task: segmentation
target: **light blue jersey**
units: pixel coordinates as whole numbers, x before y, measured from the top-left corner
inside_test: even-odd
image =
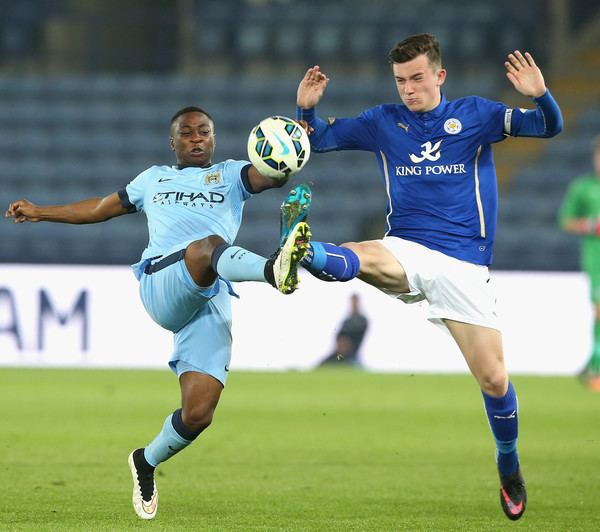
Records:
[[[178,375],[187,371],[197,371],[211,375],[225,385],[231,354],[231,315],[230,296],[234,294],[229,283],[219,278],[210,287],[197,286],[183,261],[185,250],[191,242],[216,234],[231,244],[237,235],[241,221],[244,202],[252,195],[245,186],[250,162],[228,160],[205,168],[195,167],[153,166],[140,174],[119,192],[122,205],[131,211],[145,212],[148,221],[149,243],[142,255],[142,260],[132,267],[140,283],[140,296],[147,312],[157,324],[174,333],[174,348],[169,365]]]
[[[144,171],[128,184],[120,194],[123,205],[133,210],[145,212],[148,221],[149,243],[142,255],[142,259],[161,256],[176,245],[201,239],[211,235],[219,235],[228,243],[233,243],[240,227],[244,202],[252,195],[244,186],[242,179],[242,170],[251,163],[245,161],[226,160],[206,168],[190,167],[180,169],[175,166],[154,166]]]

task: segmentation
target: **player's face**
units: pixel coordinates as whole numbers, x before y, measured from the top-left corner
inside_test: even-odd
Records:
[[[190,166],[196,166],[200,167],[208,165],[211,163],[215,148],[215,141],[214,124],[207,116],[202,113],[196,112],[182,114],[173,124],[171,130],[171,137],[170,141],[172,150],[175,152],[178,164]]]
[[[392,66],[393,73],[400,98],[407,108],[414,112],[421,113],[430,111],[436,107],[441,101],[441,85],[445,82],[446,71],[430,63],[426,55],[422,54],[407,62],[401,63],[394,63]]]

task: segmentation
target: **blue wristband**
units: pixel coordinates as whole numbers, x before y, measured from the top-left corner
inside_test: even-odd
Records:
[[[296,116],[297,120],[303,120],[309,123],[313,121],[316,115],[316,112],[315,108],[307,109],[302,108],[297,106],[296,111]]]

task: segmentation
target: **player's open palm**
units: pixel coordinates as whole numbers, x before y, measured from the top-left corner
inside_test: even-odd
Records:
[[[327,86],[329,79],[320,69],[319,65],[316,65],[308,69],[304,77],[300,82],[297,93],[297,106],[308,109],[315,107],[320,100]]]
[[[546,92],[546,88],[543,76],[540,70],[534,61],[533,57],[526,51],[524,56],[520,51],[516,50],[515,52],[508,55],[508,59],[505,63],[507,77],[511,82],[517,91],[526,96],[533,97],[540,97]]]
[[[15,223],[20,223],[28,221],[31,222],[38,222],[39,218],[36,214],[37,206],[25,199],[21,199],[10,204],[7,211],[5,213],[5,218],[13,218]]]

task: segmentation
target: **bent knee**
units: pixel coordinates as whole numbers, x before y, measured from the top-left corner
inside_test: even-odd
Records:
[[[502,397],[506,394],[508,385],[508,376],[504,370],[497,370],[499,371],[486,372],[479,376],[478,381],[483,392],[492,397]]]
[[[201,431],[209,427],[212,422],[214,415],[214,408],[207,408],[203,406],[198,406],[196,407],[182,410],[182,420],[184,425],[195,431]]]

